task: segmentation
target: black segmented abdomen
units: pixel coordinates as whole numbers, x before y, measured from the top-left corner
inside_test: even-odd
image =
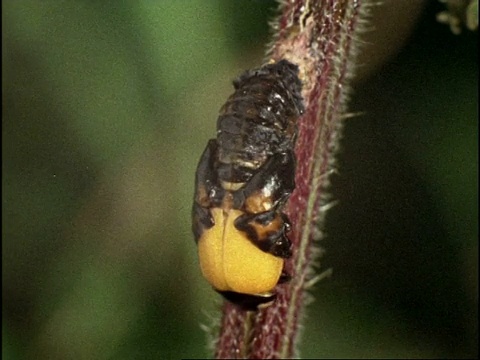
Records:
[[[277,63],[269,64],[257,69],[247,71],[234,82],[235,90],[221,109],[217,124],[217,139],[219,147],[217,168],[220,179],[228,182],[239,183],[246,182],[259,167],[273,154],[293,149],[297,128],[296,121],[304,110],[301,95],[301,83],[298,77],[298,67],[286,60],[282,60]]]

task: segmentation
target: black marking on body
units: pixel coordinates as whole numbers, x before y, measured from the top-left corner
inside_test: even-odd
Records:
[[[283,258],[291,257],[291,243],[286,234],[290,229],[289,219],[282,211],[284,205],[295,188],[295,163],[294,148],[297,132],[297,122],[304,110],[301,94],[301,82],[298,77],[298,67],[286,60],[281,61],[244,72],[234,83],[235,92],[230,96],[222,107],[217,122],[217,138],[209,141],[197,167],[194,202],[192,211],[194,236],[197,243],[205,230],[215,225],[209,209],[219,207],[228,212],[228,208],[242,210],[243,214],[236,219],[234,223],[237,229],[246,233],[247,238],[261,250]],[[244,303],[263,304],[274,300],[275,294],[260,296],[240,294],[228,292],[220,292],[232,302],[241,303],[242,295]],[[280,283],[288,279],[288,274],[282,273]]]

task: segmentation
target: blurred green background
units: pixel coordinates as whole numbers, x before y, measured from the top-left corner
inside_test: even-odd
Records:
[[[208,139],[214,136],[217,111],[232,91],[231,81],[240,71],[260,64],[269,39],[268,26],[276,5],[274,1],[76,1],[3,1],[2,83],[3,95],[2,260],[2,353],[5,359],[154,359],[211,357],[202,325],[214,324],[221,301],[200,276],[190,225],[190,212],[195,165]],[[327,214],[322,269],[333,267],[333,276],[315,287],[313,303],[309,306],[299,348],[303,357],[388,357],[393,358],[472,357],[478,355],[478,86],[477,34],[466,31],[457,37],[434,19],[443,5],[429,1],[408,38],[386,62],[356,83],[350,111],[363,114],[347,120],[331,192],[340,203]]]

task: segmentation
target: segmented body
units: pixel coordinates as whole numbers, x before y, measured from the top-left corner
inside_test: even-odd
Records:
[[[235,91],[221,109],[217,124],[217,139],[219,148],[218,159],[218,170],[219,176],[222,181],[233,183],[243,183],[248,181],[256,170],[265,163],[266,159],[275,153],[285,152],[293,149],[297,128],[296,121],[303,110],[300,92],[301,84],[296,74],[297,70],[296,66],[285,61],[274,64],[268,65],[256,70],[247,71],[234,82]]]
[[[193,231],[199,247],[200,264],[204,275],[214,288],[230,300],[239,303],[256,305],[270,301],[274,298],[274,286],[288,277],[285,273],[282,277],[283,259],[291,256],[291,244],[286,235],[289,229],[288,217],[281,210],[294,188],[295,164],[294,149],[298,118],[304,112],[297,66],[287,61],[283,60],[242,74],[234,83],[235,91],[221,108],[217,123],[217,138],[209,141],[197,168],[195,193],[193,209]],[[251,275],[244,274],[249,268]]]

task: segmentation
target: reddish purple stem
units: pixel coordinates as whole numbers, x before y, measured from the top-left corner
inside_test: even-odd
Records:
[[[321,206],[326,198],[325,188],[328,184],[328,174],[334,162],[338,136],[346,109],[348,84],[354,65],[355,41],[361,27],[365,4],[360,0],[336,0],[298,1],[284,1],[281,7],[281,14],[274,28],[274,40],[266,61],[289,60],[299,66],[306,112],[300,119],[298,125],[298,136],[295,150],[297,159],[296,188],[289,200],[286,209],[293,226],[289,237],[293,244],[293,257],[286,262],[285,269],[292,277],[291,282],[277,286],[278,297],[272,306],[254,313],[248,313],[226,302],[224,305],[220,332],[216,347],[216,358],[243,358],[258,359],[289,358],[297,356],[296,343],[305,303],[307,282],[315,276],[312,267],[320,248],[314,242],[319,239],[318,230],[324,216]]]

